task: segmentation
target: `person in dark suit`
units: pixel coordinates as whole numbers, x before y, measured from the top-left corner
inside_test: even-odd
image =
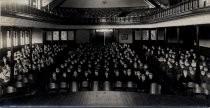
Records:
[[[50,76],[50,81],[49,82],[57,83],[58,82],[57,75],[55,72],[53,72],[51,78]]]
[[[69,80],[72,81],[79,81],[79,77],[80,77],[77,71],[74,71]]]
[[[102,80],[105,81],[112,81],[113,79],[111,74],[107,71],[102,75]]]
[[[135,80],[137,84],[137,88],[139,92],[141,88],[141,75],[140,71],[137,71],[136,77]]]
[[[128,68],[125,81],[134,81],[135,77],[130,68],[129,70]]]
[[[157,83],[157,82],[153,74],[151,73],[149,73],[148,80],[149,85],[151,85],[153,83]]]
[[[10,66],[10,61],[6,58],[8,57],[3,57],[3,61],[0,65],[1,66],[3,67],[7,65],[8,63]]]
[[[196,77],[195,72],[192,67],[189,67],[189,75],[192,81],[192,82],[196,82]]]
[[[113,77],[113,83],[115,84],[113,84],[116,90],[121,89],[122,89],[123,85],[123,78],[122,74],[120,74],[118,70],[116,70]]]
[[[56,68],[55,71],[55,72],[58,80],[62,75],[62,71],[61,73],[60,68]]]
[[[143,74],[141,75],[140,86],[140,91],[144,93],[148,93],[149,91],[149,86],[150,86],[148,81],[149,80],[145,78],[147,77]]]
[[[183,76],[182,74],[179,80],[180,84],[186,85],[187,84],[192,81],[189,75],[188,74],[187,70],[183,70]]]
[[[97,87],[99,89],[101,86],[102,82],[102,78],[98,71],[99,70],[95,70],[95,71],[96,72],[92,73],[91,78],[91,85],[94,90],[94,87]],[[97,82],[97,86],[96,84]]]
[[[121,75],[117,69],[114,74],[113,79],[116,81],[122,81],[123,80],[122,75],[122,73]]]
[[[68,73],[64,72],[59,79],[59,82],[68,82],[67,75],[67,74]]]
[[[181,75],[179,79],[180,89],[179,90],[181,94],[182,92],[182,95],[186,95],[187,86],[189,82],[192,82],[192,80],[188,74],[188,71],[187,70],[183,70],[183,75]]]
[[[95,70],[94,74],[93,72],[91,76],[91,81],[99,81],[100,83],[101,79],[101,75],[100,77],[98,70]]]
[[[84,73],[80,75],[80,83],[81,87],[80,85],[82,91],[83,88],[84,89],[90,90],[88,89],[90,89],[90,84],[91,78],[89,77],[91,77],[89,73],[87,71],[85,72]]]

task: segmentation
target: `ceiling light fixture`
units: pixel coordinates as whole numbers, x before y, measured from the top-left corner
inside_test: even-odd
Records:
[[[103,0],[102,2],[104,5],[107,4],[107,0]]]
[[[96,32],[112,32],[114,30],[110,29],[97,29]]]

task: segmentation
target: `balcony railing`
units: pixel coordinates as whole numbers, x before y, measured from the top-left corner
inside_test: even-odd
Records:
[[[157,22],[163,20],[167,18],[171,18],[183,15],[189,14],[193,12],[195,10],[206,8],[209,6],[209,5],[206,0],[202,1],[204,0],[192,0],[188,1],[185,1],[175,5],[167,9],[159,10],[155,13],[147,16],[142,17],[141,19],[142,23]]]
[[[134,24],[149,23],[156,22],[164,20],[168,18],[173,18],[188,14],[192,14],[195,10],[204,9],[210,6],[209,5],[205,0],[189,0],[191,1],[186,1],[178,4],[166,9],[160,9],[153,13],[149,14],[145,16],[137,16],[117,17],[110,17],[90,18],[76,18],[63,16],[59,15],[59,13],[55,11],[51,12],[52,11],[48,11],[40,10],[36,8],[24,5],[10,4],[2,5],[1,7],[2,15],[14,15],[18,16],[22,15],[23,18],[24,16],[25,15],[30,16],[34,19],[45,21],[53,23],[66,24],[113,24]]]
[[[33,18],[34,20],[38,20],[54,23],[62,23],[59,21],[60,17],[54,13],[49,12],[38,9],[27,5],[13,4],[1,4],[1,15],[4,16],[11,16],[9,15],[15,16],[29,18]]]

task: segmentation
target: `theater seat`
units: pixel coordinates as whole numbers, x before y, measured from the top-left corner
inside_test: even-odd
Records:
[[[208,98],[209,96],[209,90],[208,89],[204,89],[204,93]]]
[[[122,81],[116,81],[114,84],[114,90],[118,91],[122,91],[123,89],[123,85]]]
[[[193,82],[189,82],[187,86],[187,95],[192,96],[193,96],[193,91],[195,87],[195,83]]]
[[[14,97],[12,96],[16,95],[17,90],[16,89],[15,87],[11,86],[6,86],[8,87],[4,88],[3,92],[3,96],[6,97]]]
[[[99,91],[100,86],[99,81],[93,81],[92,84],[92,89],[91,87],[92,91]]]
[[[23,79],[22,75],[17,75],[17,80],[20,81]]]
[[[23,84],[24,86],[23,82],[18,81],[18,83],[17,81],[15,85],[17,89],[19,88],[23,88],[24,87]]]
[[[110,91],[111,89],[111,85],[110,81],[105,81],[103,84],[103,90],[106,91]]]
[[[207,90],[206,88],[205,94],[207,95],[207,99],[210,99],[210,85],[207,85]]]
[[[135,82],[131,81],[127,81],[129,82],[126,82],[125,87],[127,91],[136,91],[137,89],[136,90],[136,86]]]
[[[89,91],[90,89],[90,85],[88,81],[82,81],[80,85],[80,91]]]
[[[28,92],[29,90],[29,81],[27,77],[24,77],[23,80],[23,82],[25,86],[26,91]]]
[[[78,82],[74,81],[71,82],[70,91],[73,92],[78,92],[78,87],[79,89],[78,85]]]
[[[15,83],[15,86],[17,90],[18,95],[19,94],[23,94],[25,92],[24,83],[19,81]]]
[[[201,86],[203,90],[203,93],[207,99],[209,96],[209,91],[206,83],[202,83]]]
[[[47,90],[48,94],[53,94],[57,93],[58,88],[56,83],[52,82],[48,84],[48,89]]]
[[[156,95],[161,94],[161,86],[160,85],[156,83],[152,83],[150,87],[150,94],[152,94]]]
[[[68,91],[68,89],[69,87],[67,82],[60,82],[59,85],[59,93],[67,93]]]
[[[23,78],[23,83],[26,84],[30,83],[29,82],[28,78],[26,77]]]
[[[197,84],[195,84],[194,96],[195,98],[206,99],[206,97],[205,92],[203,88]]]
[[[0,98],[3,94],[3,90],[1,85],[0,88]]]
[[[34,81],[34,78],[33,74],[29,74],[28,77],[28,78],[30,81]]]
[[[29,74],[28,77],[28,82],[31,86],[32,85],[35,83],[33,74]]]

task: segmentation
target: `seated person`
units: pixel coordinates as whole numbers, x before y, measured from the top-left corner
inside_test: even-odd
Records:
[[[194,82],[196,82],[196,78],[195,71],[193,69],[189,68],[189,75],[192,80],[192,82],[196,83]]]
[[[67,73],[65,71],[59,79],[59,82],[68,82],[67,75]]]
[[[1,70],[0,68],[0,82],[2,87],[4,87],[9,83],[10,79],[11,71],[9,66],[8,65],[4,66]]]
[[[150,86],[148,81],[149,80],[145,78],[147,77],[143,74],[141,76],[141,80],[139,80],[138,84],[140,85],[138,86],[140,91],[144,93],[145,93],[149,92],[149,88]]]
[[[122,81],[123,79],[122,80],[122,75],[120,74],[118,70],[116,70],[114,74],[114,78],[112,78],[116,81]]]
[[[118,88],[118,87],[122,87],[122,83],[123,79],[122,75],[120,74],[118,70],[116,70],[113,77],[115,87]]]
[[[57,77],[59,78],[60,77],[62,73],[61,73],[59,68],[56,68],[55,72]]]
[[[207,85],[207,89],[210,93],[210,73],[207,73],[207,77],[206,82]]]
[[[188,71],[187,70],[183,70],[183,74],[180,76],[179,81],[180,87],[180,91],[184,91],[185,93],[188,83],[191,82],[192,82],[192,80],[188,74]]]
[[[91,81],[99,81],[100,83],[101,79],[101,75],[100,77],[98,70],[95,70],[94,74],[93,72],[91,76]]]
[[[131,71],[131,69],[129,69],[127,70],[126,79],[123,80],[130,81],[134,81],[135,78]]]
[[[83,73],[82,73],[80,77],[80,81],[82,82],[83,81],[90,81],[90,76],[88,72],[87,71]]]
[[[50,81],[48,82],[53,83],[57,83],[58,82],[58,78],[56,73],[54,72],[53,71],[51,78],[50,76]]]
[[[152,73],[149,73],[148,78],[148,82],[150,86],[152,83],[157,83],[157,82]]]
[[[79,75],[77,71],[74,71],[69,80],[72,81],[79,81]]]

